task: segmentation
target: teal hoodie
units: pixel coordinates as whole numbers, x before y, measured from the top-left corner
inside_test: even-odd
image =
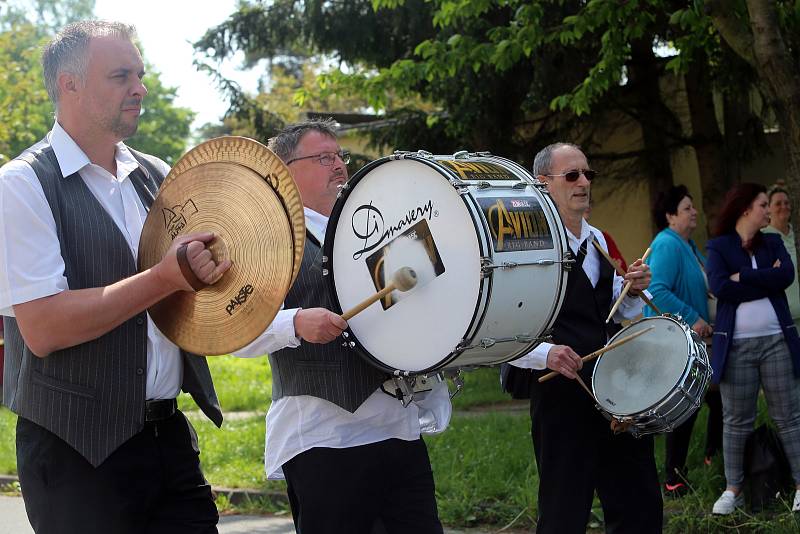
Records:
[[[705,258],[691,239],[687,243],[673,230],[667,228],[658,233],[650,246],[652,250],[648,260],[652,275],[652,279],[648,291],[653,297],[653,301],[662,312],[681,316],[690,327],[701,317],[709,323],[706,282],[699,262],[705,263]],[[652,316],[656,315],[648,306],[644,311],[644,316]]]

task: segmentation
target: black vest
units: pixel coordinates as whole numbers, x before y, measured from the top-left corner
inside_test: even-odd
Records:
[[[327,400],[351,412],[355,411],[389,376],[368,363],[351,349],[343,346],[343,340],[339,338],[327,344],[315,344],[302,340],[300,347],[282,349],[269,355],[273,375],[272,398],[276,400],[284,396],[309,395]],[[322,251],[319,242],[308,232],[299,275],[285,299],[285,308],[311,308],[315,307],[332,308],[327,286],[322,273]]]
[[[44,358],[37,358],[25,344],[14,318],[4,317],[5,333],[4,404],[17,414],[51,431],[73,447],[94,466],[101,464],[115,449],[143,428],[145,407],[147,322],[145,312],[141,312],[107,333],[93,340],[55,352]],[[51,145],[44,139],[18,157],[29,163],[38,177],[54,218],[69,288],[73,290],[106,286],[136,274],[136,265],[127,242],[114,222],[77,173],[63,178]],[[219,426],[222,421],[222,415],[205,358],[182,352],[184,371],[182,388],[191,394],[204,413]],[[149,208],[164,177],[149,156],[130,150],[141,166],[129,176],[145,207]]]
[[[553,344],[568,345],[580,356],[584,356],[606,345],[608,337],[605,321],[612,305],[614,270],[607,262],[601,259],[598,283],[594,288],[582,267],[574,266],[568,274],[566,290],[562,305],[553,327]],[[542,387],[548,385],[538,383],[538,378],[551,371],[549,369],[539,370],[521,369],[505,363],[502,370],[504,390],[512,394],[512,398],[530,398],[531,388]],[[590,384],[594,361],[584,365],[580,373],[583,380]]]

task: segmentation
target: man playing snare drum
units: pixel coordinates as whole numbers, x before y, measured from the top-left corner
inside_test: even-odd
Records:
[[[511,369],[512,380],[517,384],[530,382],[527,393],[531,398],[532,437],[540,479],[538,499],[538,533],[585,533],[595,490],[602,504],[607,532],[644,534],[662,531],[662,502],[654,457],[652,435],[637,439],[626,433],[615,434],[602,414],[595,408],[593,400],[576,381],[559,377],[543,383],[537,381],[545,367],[573,380],[579,375],[590,384],[594,362],[583,365],[579,355],[586,355],[604,346],[607,341],[605,320],[626,279],[632,282],[631,289],[614,316],[615,320],[632,319],[642,311],[639,293],[648,287],[651,278],[648,266],[639,259],[630,266],[623,280],[602,257],[591,243],[594,238],[607,250],[602,232],[585,222],[583,215],[589,204],[591,182],[595,175],[579,147],[563,142],[548,146],[536,155],[533,170],[538,179],[546,183],[567,230],[569,245],[577,260],[569,274],[564,300],[553,330],[554,344],[544,343],[510,365],[535,372]]]
[[[446,385],[442,382],[429,392],[423,409],[416,401],[406,407],[381,389],[388,376],[370,365],[355,352],[343,346],[340,336],[348,324],[330,309],[331,301],[322,272],[321,258],[326,229],[339,189],[346,181],[349,155],[340,149],[333,121],[310,121],[289,126],[270,141],[270,148],[290,167],[303,200],[307,233],[304,255],[298,278],[286,297],[285,306],[267,330],[249,346],[237,352],[237,356],[255,356],[269,352],[273,378],[273,401],[268,411],[265,464],[268,478],[286,478],[288,496],[298,534],[336,533],[369,534],[375,524],[382,524],[388,533],[442,533],[435,500],[434,481],[426,447],[420,436],[421,431],[442,431],[448,423],[451,409]],[[419,422],[424,413],[429,424]]]

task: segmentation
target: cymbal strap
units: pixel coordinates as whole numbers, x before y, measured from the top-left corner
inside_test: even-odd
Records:
[[[188,244],[183,244],[177,249],[176,254],[177,259],[181,272],[186,280],[196,292],[208,286],[196,276],[189,263],[187,256],[187,252]]]

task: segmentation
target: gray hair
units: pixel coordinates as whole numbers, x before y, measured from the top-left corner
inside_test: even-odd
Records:
[[[275,136],[268,140],[268,148],[274,152],[282,161],[287,162],[294,156],[298,145],[302,137],[310,131],[316,131],[337,140],[337,128],[338,124],[331,118],[326,119],[310,119],[302,122],[289,125],[282,130]]]
[[[571,143],[562,142],[559,142],[548,145],[536,154],[532,168],[534,177],[541,175],[546,175],[551,172],[552,158],[552,154],[557,150],[561,148],[568,147],[576,149],[583,152],[579,146]]]
[[[92,38],[111,36],[129,39],[132,43],[135,39],[136,33],[134,26],[118,22],[95,20],[73,22],[65,27],[43,48],[42,61],[45,87],[52,102],[57,109],[59,99],[58,76],[64,72],[72,73],[85,80],[88,64],[88,58],[87,49]]]

